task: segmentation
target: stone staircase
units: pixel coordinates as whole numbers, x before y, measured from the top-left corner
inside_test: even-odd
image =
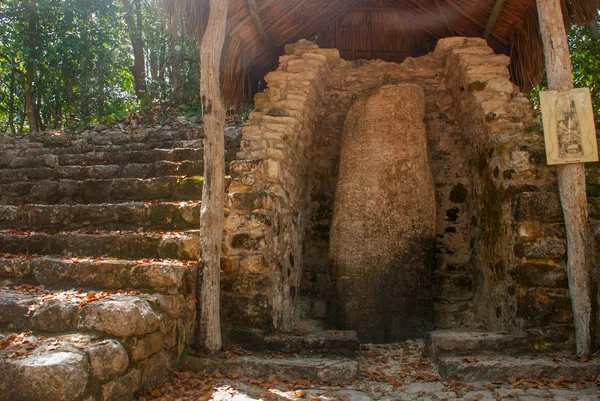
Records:
[[[78,134],[33,134],[25,136],[0,138],[0,335],[0,400],[126,400],[142,388],[148,388],[162,380],[177,361],[185,346],[193,341],[195,305],[192,271],[199,254],[198,230],[203,168],[202,153],[202,127],[191,124],[181,124],[175,127],[94,129]],[[227,160],[232,160],[239,146],[239,128],[227,127]]]
[[[359,368],[357,357],[360,347],[356,331],[341,331],[337,330],[264,335],[260,330],[234,329],[231,334],[231,341],[242,348],[232,348],[223,355],[212,357],[184,357],[179,366],[181,370],[208,372],[233,377],[242,377],[252,379],[259,379],[273,376],[285,380],[311,380],[336,385],[353,382],[358,378]]]
[[[425,341],[425,351],[431,360],[438,365],[439,373],[442,378],[447,381],[472,382],[506,382],[518,379],[526,379],[531,380],[564,378],[569,379],[582,379],[586,377],[597,377],[600,373],[600,356],[596,355],[592,357],[579,357],[565,353],[547,354],[539,354],[526,335],[519,333],[472,331],[439,330],[427,334]]]

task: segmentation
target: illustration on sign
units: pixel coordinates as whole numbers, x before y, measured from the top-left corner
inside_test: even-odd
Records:
[[[546,147],[547,164],[551,165],[556,164],[576,163],[598,161],[598,153],[597,144],[590,93],[588,87],[569,90],[540,92],[540,97]]]

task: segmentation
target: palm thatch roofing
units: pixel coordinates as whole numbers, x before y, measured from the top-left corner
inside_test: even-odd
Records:
[[[283,54],[284,45],[303,39],[315,40],[321,47],[337,47],[345,60],[376,59],[399,62],[408,57],[421,56],[433,50],[438,39],[451,36],[485,37],[496,52],[512,56],[511,72],[512,80],[525,91],[538,83],[543,76],[544,64],[535,0],[229,0],[227,34],[223,56],[221,79],[224,99],[229,105],[236,106],[248,102],[266,73],[276,67],[279,55]],[[167,0],[170,9],[184,12],[191,33],[199,39],[208,20],[209,0]],[[562,0],[563,14],[569,22],[582,22],[595,20],[600,6],[600,0]]]

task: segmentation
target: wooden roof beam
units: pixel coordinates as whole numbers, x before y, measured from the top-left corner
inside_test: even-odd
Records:
[[[259,10],[257,5],[256,0],[247,0],[247,3],[250,14],[251,17],[261,38],[262,41],[270,55],[274,55],[274,53],[265,30],[264,25],[260,17]]]
[[[237,24],[231,29],[230,29],[227,34],[230,38],[231,37],[237,33],[248,21],[252,19],[251,15],[244,18]],[[265,9],[277,0],[265,0],[258,9],[259,13]]]
[[[498,18],[502,11],[507,0],[496,0],[494,7],[487,22],[485,30],[482,36],[483,38],[488,39],[491,34],[496,23]]]
[[[447,28],[451,36],[455,36],[455,32],[454,31],[451,27],[450,25],[447,17],[439,2],[439,0],[434,0],[435,2],[436,8],[437,6],[438,11],[442,17]]]

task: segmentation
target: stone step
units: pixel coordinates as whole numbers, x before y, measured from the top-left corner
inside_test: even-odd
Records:
[[[84,203],[105,203],[129,201],[166,200],[201,200],[203,178],[198,176],[188,177],[167,176],[147,179],[133,178],[103,179],[94,179],[79,181],[72,180],[44,181],[33,182],[23,181],[0,185],[0,202],[11,205],[24,204],[50,204],[59,203],[63,204]]]
[[[17,229],[22,230],[57,231],[83,229],[99,229],[108,230],[115,229],[130,230],[158,228],[169,230],[193,229],[199,227],[200,202],[188,201],[190,202],[132,202],[112,204],[40,205],[24,205],[20,206],[8,205],[0,205],[0,229]]]
[[[159,149],[167,150],[179,148],[192,148],[201,149],[203,146],[203,141],[199,139],[193,140],[164,141],[142,142],[135,142],[119,144],[92,144],[81,140],[63,144],[66,146],[44,146],[40,143],[34,142],[24,147],[23,146],[8,148],[4,148],[0,151],[0,155],[7,156],[14,158],[34,158],[39,156],[52,155],[57,155],[82,154],[96,152],[116,152],[139,151],[149,151]]]
[[[425,352],[432,361],[437,362],[441,357],[457,356],[480,355],[496,355],[500,354],[509,355],[516,355],[535,352],[533,345],[529,342],[526,334],[520,333],[509,333],[505,332],[499,333],[480,331],[439,330],[427,333],[425,339]]]
[[[57,400],[72,401],[79,400],[85,394],[88,383],[93,376],[97,380],[110,380],[125,372],[129,364],[129,359],[126,350],[120,342],[114,339],[106,340],[93,336],[76,334],[53,337],[39,336],[29,332],[27,333],[0,334],[0,340],[6,343],[7,349],[0,350],[0,375],[4,378],[0,382],[0,400],[29,400],[50,401]],[[29,349],[21,343],[25,341],[34,349]],[[105,370],[99,369],[101,364],[106,364]]]
[[[33,146],[54,148],[67,147],[80,144],[99,145],[121,145],[133,143],[151,143],[170,142],[201,139],[203,136],[202,126],[198,125],[192,129],[181,129],[177,128],[168,130],[162,129],[158,127],[131,132],[118,129],[117,128],[99,131],[94,129],[87,130],[80,133],[67,133],[39,132],[13,136],[3,136],[0,140],[0,145],[6,148],[24,148]],[[230,136],[235,136],[235,131],[240,129],[239,127],[231,126],[225,130],[230,132]]]
[[[182,140],[180,141],[147,142],[136,143],[105,145],[90,144],[77,142],[65,147],[44,147],[37,143],[26,143],[16,148],[0,147],[0,167],[17,168],[20,166],[51,166],[56,165],[60,157],[68,158],[69,155],[88,154],[106,154],[113,155],[118,153],[147,152],[162,151],[157,154],[167,153],[179,149],[193,149],[202,153],[203,145],[202,140]],[[240,137],[226,139],[225,146],[226,157],[234,155],[240,149]]]
[[[89,258],[12,255],[3,255],[0,259],[0,284],[3,280],[15,284],[23,284],[28,283],[52,289],[82,288],[100,290],[118,289],[152,291],[179,296],[190,293],[192,269],[196,262],[166,259],[147,259],[129,260],[110,258]]]
[[[4,346],[0,350],[0,401],[69,401],[92,400],[122,401],[133,400],[136,393],[142,389],[150,388],[166,380],[171,363],[163,336],[157,331],[139,338],[117,339],[98,333],[91,334],[76,332],[58,335],[43,335],[29,331],[17,333],[0,333],[0,343]]]
[[[149,178],[163,176],[203,176],[203,160],[197,161],[185,161],[179,162],[161,161],[145,164],[112,165],[76,166],[34,167],[26,168],[0,169],[0,181],[4,183],[23,181],[57,180],[64,179],[76,180],[97,179],[126,178]]]
[[[528,379],[532,380],[543,379],[556,379],[561,378],[579,380],[585,377],[594,377],[600,374],[600,356],[585,358],[561,355],[529,356],[519,356],[498,355],[489,357],[474,356],[470,357],[442,357],[439,361],[439,373],[442,378],[448,381],[471,382],[486,382],[509,381],[516,379]]]
[[[124,150],[83,152],[62,154],[57,155],[49,153],[36,156],[5,156],[0,158],[0,168],[7,169],[40,168],[40,167],[53,168],[60,166],[81,166],[114,165],[125,166],[131,164],[149,164],[159,162],[172,162],[195,161],[199,162],[203,160],[203,150],[195,148],[177,148],[173,149],[154,149],[143,151],[132,151]],[[234,148],[225,151],[225,161],[228,162],[234,160],[238,149]]]
[[[24,285],[26,286],[0,286],[0,331],[12,331],[33,330],[46,333],[60,333],[76,331],[90,333],[97,332],[121,338],[145,335],[157,330],[161,321],[160,300],[156,297],[139,293],[139,291],[127,293],[95,292],[87,292],[80,290],[57,291],[48,290],[41,286]]]
[[[334,355],[341,355],[351,357],[355,357],[360,348],[358,337],[356,331],[343,331],[335,330],[311,332],[291,333],[284,333],[267,335],[263,335],[260,331],[247,329],[233,329],[231,335],[231,342],[241,346],[242,348],[255,351],[261,351],[280,352],[288,354],[307,355],[319,354]]]
[[[78,133],[57,135],[53,133],[29,133],[25,135],[0,137],[0,149],[7,150],[22,150],[34,148],[48,148],[57,150],[73,148],[114,147],[119,146],[123,149],[139,150],[159,148],[186,147],[191,143],[200,146],[203,136],[203,130],[201,124],[183,129],[179,127],[169,130],[165,130],[155,126],[151,129],[144,129],[137,132],[127,132],[117,129],[104,130],[100,132],[93,129]],[[226,148],[239,147],[242,127],[233,125],[225,127],[225,142]],[[78,153],[77,149],[71,153]]]
[[[232,375],[252,379],[258,379],[272,376],[285,380],[294,380],[311,379],[333,384],[348,383],[358,379],[358,362],[347,358],[335,357],[299,357],[287,358],[280,355],[259,354],[235,356],[229,358],[217,357],[202,357],[190,356],[182,358],[178,366],[179,370],[204,372],[213,374]]]
[[[14,230],[0,231],[0,253],[34,255],[49,255],[87,257],[110,257],[126,259],[137,259],[152,258],[194,260],[199,259],[199,230],[162,232],[101,231],[85,232],[61,232],[56,234],[35,232],[22,232]]]
[[[141,151],[107,151],[80,153],[74,153],[55,155],[50,153],[33,157],[29,156],[22,157],[18,156],[10,158],[10,161],[7,166],[0,165],[3,168],[9,167],[14,169],[38,167],[75,166],[106,165],[147,164],[163,161],[179,162],[184,161],[199,161],[203,160],[203,150],[191,148],[177,148],[173,149],[156,149]]]

